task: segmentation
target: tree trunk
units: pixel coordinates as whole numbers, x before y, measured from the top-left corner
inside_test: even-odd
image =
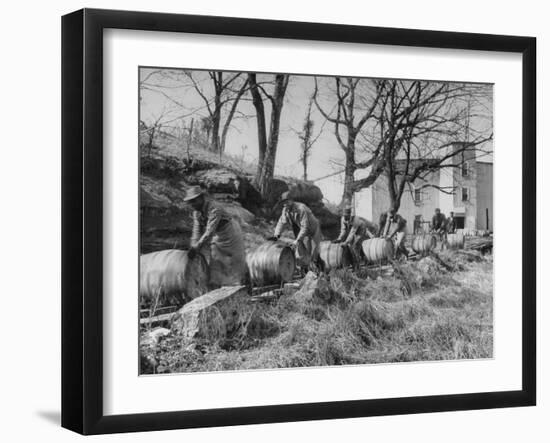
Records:
[[[288,81],[288,75],[280,74],[275,75],[275,88],[272,100],[272,106],[270,126],[270,132],[263,164],[258,181],[258,186],[261,194],[264,199],[268,197],[270,193],[270,184],[274,174],[274,169],[279,138],[280,122],[281,114],[284,102],[284,98]]]
[[[399,209],[400,203],[400,198],[398,198],[398,193],[396,187],[396,183],[398,171],[395,168],[395,156],[396,150],[395,141],[395,137],[396,136],[392,135],[389,140],[385,141],[386,145],[384,149],[385,157],[385,164],[386,162],[385,173],[387,182],[388,192],[390,203],[388,210],[392,209],[396,211]]]
[[[347,147],[345,153],[346,160],[345,163],[344,188],[342,200],[342,210],[353,208],[354,184],[355,180],[354,176],[356,168],[355,159],[355,141],[356,137],[354,133],[348,129],[348,136]]]
[[[189,164],[191,163],[190,148],[192,142],[193,132],[194,120],[192,117],[191,122],[188,130],[187,149],[187,163]]]
[[[255,178],[255,184],[259,187],[259,180],[263,166],[266,153],[267,145],[266,131],[265,112],[263,101],[256,80],[256,74],[250,73],[248,77],[250,85],[250,90],[254,107],[256,111],[256,115],[258,139],[258,161],[257,172]]]
[[[150,129],[149,133],[148,150],[148,156],[150,157],[151,155],[154,141],[154,137],[156,128],[156,126],[154,126]]]
[[[219,133],[220,129],[221,109],[221,97],[216,90],[216,94],[214,100],[214,111],[212,115],[212,127],[211,148],[213,152],[218,153],[220,152],[220,140]]]
[[[315,140],[312,140],[314,123],[311,119],[311,111],[313,103],[313,97],[311,97],[309,101],[308,108],[302,134],[301,136],[302,140],[302,155],[301,157],[303,169],[303,180],[307,182],[307,175],[308,159],[310,151]]]
[[[234,100],[230,110],[225,121],[222,131],[220,142],[220,152],[225,152],[226,139],[228,131],[237,108],[239,102],[242,96],[245,92],[247,88],[248,82],[249,81],[245,81]]]

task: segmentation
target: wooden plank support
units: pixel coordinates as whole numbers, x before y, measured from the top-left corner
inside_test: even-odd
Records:
[[[160,307],[155,310],[153,314],[156,316],[163,314],[173,313],[177,311],[179,307],[175,306],[167,306],[163,307]],[[141,309],[140,312],[140,317],[142,318],[149,317],[150,315],[150,310],[148,309]]]
[[[282,285],[280,284],[273,284],[275,285],[271,285],[256,287],[252,288],[252,294],[255,295],[265,292],[280,289]]]
[[[147,325],[149,324],[154,325],[158,325],[164,323],[170,323],[173,317],[176,313],[177,312],[172,312],[170,313],[157,315],[150,317],[140,318],[140,325]]]

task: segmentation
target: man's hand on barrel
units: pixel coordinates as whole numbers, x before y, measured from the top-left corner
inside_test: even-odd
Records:
[[[337,239],[333,240],[330,242],[333,244],[338,244],[342,242],[341,240]]]

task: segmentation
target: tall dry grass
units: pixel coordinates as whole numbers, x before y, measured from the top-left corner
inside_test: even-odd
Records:
[[[346,270],[332,271],[324,288],[327,293],[321,298],[311,298],[286,295],[270,304],[257,304],[244,333],[238,342],[224,344],[181,340],[176,337],[167,338],[159,344],[156,354],[158,372],[209,371],[278,368],[436,360],[491,358],[493,353],[492,257],[468,256],[450,251],[440,256],[454,271],[448,272],[432,258],[396,265],[394,276],[375,279]]]

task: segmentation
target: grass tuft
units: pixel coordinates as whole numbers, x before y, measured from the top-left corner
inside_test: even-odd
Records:
[[[320,297],[285,295],[274,303],[256,305],[247,325],[245,334],[229,346],[203,341],[179,341],[171,337],[162,338],[155,348],[146,349],[142,371],[147,372],[218,371],[355,364],[490,358],[493,354],[492,256],[480,256],[476,258],[454,251],[439,254],[444,266],[431,257],[395,265],[394,276],[374,279],[365,274],[356,274],[349,270],[334,270],[321,285],[323,293]]]

